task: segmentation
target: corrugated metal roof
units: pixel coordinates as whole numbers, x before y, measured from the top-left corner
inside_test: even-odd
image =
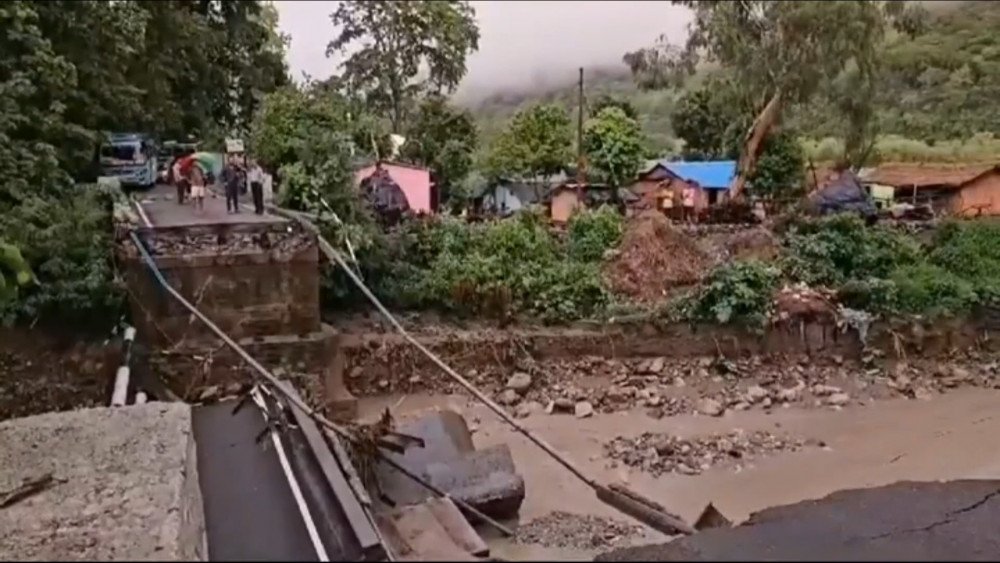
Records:
[[[866,181],[898,187],[934,187],[957,188],[985,173],[998,168],[994,163],[956,165],[944,164],[889,163],[880,165],[861,177]]]
[[[706,189],[727,189],[735,176],[736,166],[736,160],[729,160],[725,161],[701,161],[697,162],[679,161],[660,161],[660,164],[678,176],[686,180],[694,182]]]

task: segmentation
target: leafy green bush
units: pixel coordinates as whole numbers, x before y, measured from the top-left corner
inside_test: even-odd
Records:
[[[694,311],[696,318],[722,323],[740,322],[752,325],[761,325],[766,320],[781,273],[776,268],[756,260],[729,262],[713,270],[708,277],[698,296]]]
[[[569,320],[589,316],[602,310],[609,301],[609,295],[602,284],[598,260],[585,261],[576,258],[549,230],[543,218],[531,213],[523,213],[511,219],[481,224],[467,224],[460,220],[446,217],[408,220],[386,235],[379,250],[382,254],[369,253],[364,258],[373,289],[384,302],[405,308],[437,308],[460,314],[499,316],[520,312],[551,320]],[[601,212],[578,228],[582,240],[594,247],[601,247],[615,229],[607,227],[613,222]]]
[[[17,247],[0,240],[0,306],[16,299],[22,287],[29,285],[34,279],[33,273]]]
[[[891,280],[875,278],[870,278],[862,280],[850,280],[838,289],[837,300],[846,307],[853,309],[866,311],[879,314],[890,314],[896,311],[898,306],[898,292],[896,284]]]
[[[892,273],[891,278],[897,289],[897,300],[900,313],[925,314],[930,316],[955,314],[967,311],[978,299],[972,284],[953,273],[940,267],[928,264],[920,264],[900,267]]]
[[[917,263],[921,255],[920,245],[913,239],[885,228],[866,226],[862,220],[853,214],[841,214],[801,223],[793,227],[785,236],[784,243],[787,251],[783,263],[783,270],[791,279],[813,285],[838,287],[850,280],[874,278],[887,278],[896,267]]]
[[[573,215],[568,224],[568,241],[570,255],[575,259],[590,262],[600,261],[606,251],[617,246],[621,239],[623,231],[623,218],[618,212],[609,206],[602,206],[595,210],[587,210]]]
[[[112,251],[111,213],[109,194],[90,186],[68,186],[63,198],[30,198],[0,218],[0,236],[21,248],[25,260],[32,265],[38,284],[22,293],[21,297],[0,310],[0,315],[9,322],[18,320],[65,325],[83,325],[104,330],[119,318],[124,308],[123,292],[113,270]]]

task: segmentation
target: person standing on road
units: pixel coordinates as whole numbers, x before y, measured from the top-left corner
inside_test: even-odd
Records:
[[[194,208],[199,213],[204,211],[205,183],[205,179],[204,175],[199,166],[195,165],[191,167],[190,173],[191,195],[194,200]]]
[[[239,195],[240,189],[243,179],[240,168],[234,155],[230,157],[222,173],[222,180],[224,184],[226,199],[227,212],[232,213],[239,213]]]
[[[183,205],[185,198],[187,194],[188,184],[187,180],[181,172],[181,166],[180,159],[176,159],[173,163],[171,169],[171,177],[177,191],[177,198],[178,204]]]
[[[247,180],[250,186],[255,214],[262,215],[264,211],[263,192],[263,186],[264,176],[263,171],[259,164],[256,160],[251,160],[247,174]]]

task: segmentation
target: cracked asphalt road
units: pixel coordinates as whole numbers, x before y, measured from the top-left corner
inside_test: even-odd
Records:
[[[599,555],[594,561],[768,560],[851,561],[893,560],[920,561],[945,560],[1000,560],[1000,480],[959,480],[946,482],[902,482],[876,488],[839,491],[821,499],[767,509],[752,515],[746,523],[731,529],[714,529],[668,543],[622,549]]]

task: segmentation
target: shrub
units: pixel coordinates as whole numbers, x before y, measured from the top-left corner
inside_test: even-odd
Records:
[[[955,314],[965,312],[976,302],[977,296],[971,283],[940,267],[929,264],[902,266],[893,272],[891,278],[897,289],[897,300],[900,313],[925,314],[931,316]]]
[[[8,322],[21,320],[56,325],[75,325],[104,330],[117,320],[124,310],[122,286],[116,278],[112,258],[111,194],[94,186],[68,186],[63,197],[36,197],[26,200],[0,217],[0,236],[21,249],[24,258],[32,267],[38,283],[22,292],[20,298],[0,308],[0,316]]]
[[[606,251],[617,246],[621,239],[623,231],[623,218],[616,210],[609,206],[602,206],[595,210],[587,210],[573,215],[568,226],[569,251],[572,258],[589,262],[595,262],[600,261]]]
[[[773,295],[778,285],[780,274],[776,268],[756,260],[732,262],[719,267],[712,271],[698,296],[694,311],[697,318],[721,323],[738,322],[754,325],[761,325],[766,321],[772,302]]]
[[[884,228],[866,226],[862,220],[853,214],[842,214],[804,222],[792,227],[783,240],[787,251],[782,268],[791,279],[813,285],[838,287],[851,280],[874,278],[886,278],[896,267],[918,263],[921,253],[920,246],[913,239]]]

